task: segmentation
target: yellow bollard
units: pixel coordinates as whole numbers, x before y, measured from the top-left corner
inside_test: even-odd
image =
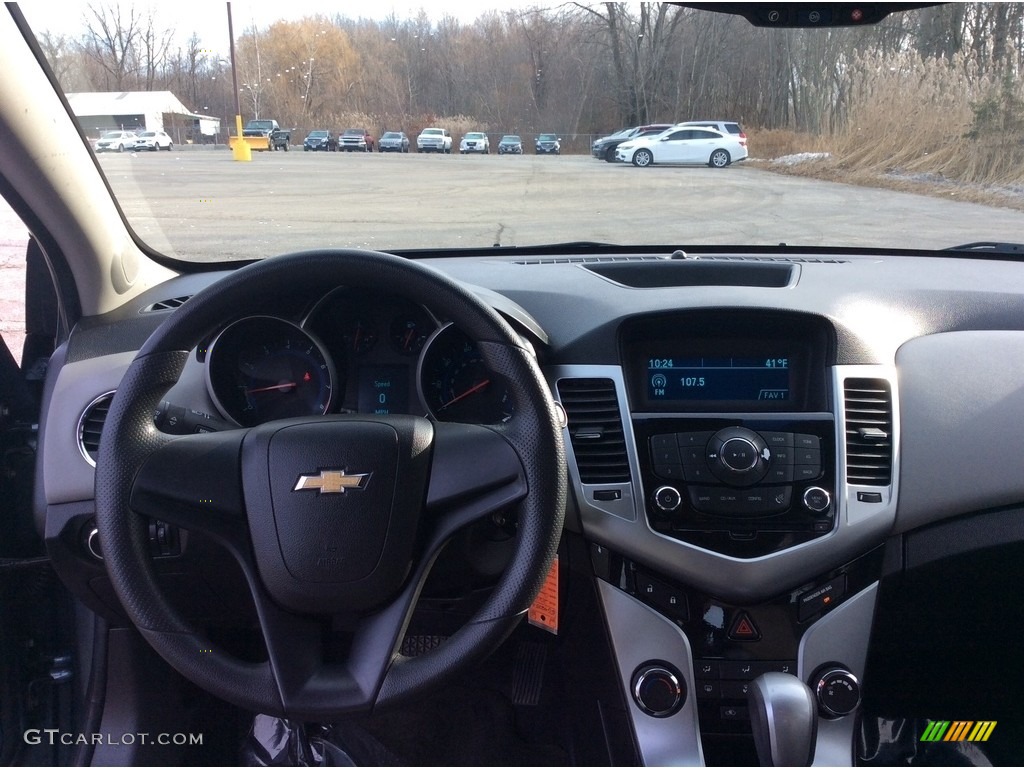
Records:
[[[233,160],[244,162],[250,162],[252,158],[252,152],[250,147],[243,137],[243,131],[241,115],[236,115],[236,134],[235,139],[232,145]]]

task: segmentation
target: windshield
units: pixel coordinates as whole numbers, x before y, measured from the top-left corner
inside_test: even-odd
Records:
[[[894,14],[877,25],[815,29],[757,28],[741,17],[664,4],[614,3],[430,3],[406,12],[391,4],[233,2],[235,89],[226,6],[100,0],[67,4],[69,12],[53,13],[47,3],[21,6],[89,140],[126,126],[167,133],[173,153],[95,152],[131,227],[154,251],[185,262],[251,259],[322,245],[387,250],[535,245],[579,241],[688,247],[707,245],[934,248],[982,240],[1024,242],[1024,86],[1019,76],[1024,36],[1024,5],[950,4]],[[743,127],[705,140],[602,146],[596,140],[642,126],[686,121]],[[368,140],[341,153],[302,151],[302,140],[316,124],[339,126],[365,125],[345,132]],[[476,137],[468,128],[511,143],[510,129],[530,138],[521,154],[460,153],[460,139]],[[433,141],[382,154],[376,137],[386,123]],[[281,130],[238,139],[235,116]]]

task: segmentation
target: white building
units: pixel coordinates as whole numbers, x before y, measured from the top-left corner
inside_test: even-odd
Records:
[[[67,94],[70,106],[89,137],[94,138],[104,131],[119,129],[136,131],[151,130],[162,130],[170,134],[177,144],[216,140],[220,133],[220,119],[209,115],[192,113],[171,91],[129,91],[125,92],[83,92]]]

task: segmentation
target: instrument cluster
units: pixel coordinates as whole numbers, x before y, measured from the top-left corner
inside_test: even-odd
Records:
[[[207,388],[221,415],[246,428],[275,419],[332,413],[399,414],[427,415],[437,420],[476,423],[501,423],[512,417],[515,408],[505,383],[487,369],[475,344],[461,330],[417,304],[400,297],[337,289],[320,301],[299,322],[269,315],[243,317],[221,330],[208,349],[206,372]]]

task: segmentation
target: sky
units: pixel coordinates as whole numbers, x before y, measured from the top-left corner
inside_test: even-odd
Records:
[[[236,38],[254,25],[261,29],[282,18],[296,19],[319,14],[330,16],[338,14],[352,18],[385,19],[393,13],[399,18],[415,17],[422,7],[433,20],[449,15],[469,24],[487,11],[507,9],[517,5],[546,6],[545,0],[422,0],[407,2],[387,0],[235,0],[231,3],[234,30]],[[134,6],[139,9],[155,8],[158,20],[163,18],[165,26],[176,22],[175,38],[182,45],[194,30],[205,45],[219,50],[227,50],[227,3],[190,0],[119,0],[123,10]],[[22,11],[37,34],[44,31],[75,38],[84,30],[84,18],[90,3],[98,7],[117,5],[118,0],[31,0],[21,3]]]

